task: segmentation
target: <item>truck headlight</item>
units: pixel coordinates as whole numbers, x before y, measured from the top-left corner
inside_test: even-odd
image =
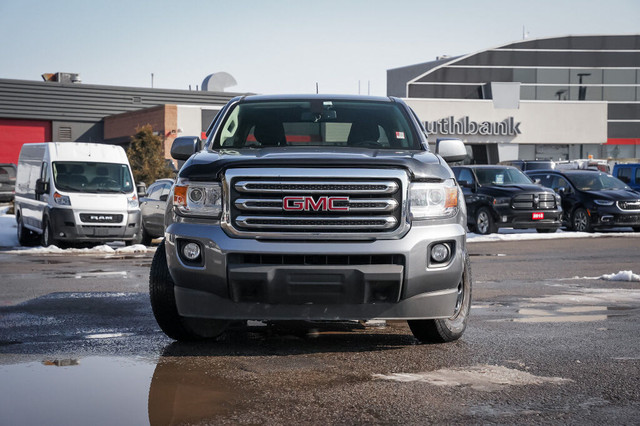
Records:
[[[56,191],[53,196],[55,203],[59,205],[70,206],[71,204],[69,196],[64,195],[60,194]]]
[[[452,179],[439,183],[426,183],[420,182],[412,183],[409,188],[409,195],[410,211],[413,219],[438,218],[450,217],[456,214],[458,207],[458,189]]]
[[[192,182],[185,179],[180,179],[174,186],[173,206],[183,215],[196,216],[202,216],[219,218],[222,212],[222,189],[220,183],[204,182]]]

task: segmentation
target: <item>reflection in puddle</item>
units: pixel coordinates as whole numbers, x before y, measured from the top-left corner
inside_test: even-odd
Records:
[[[220,377],[215,363],[211,363],[208,357],[161,357],[157,364],[152,359],[108,357],[91,357],[79,359],[48,359],[38,362],[8,365],[0,365],[0,425],[41,425],[53,424],[76,425],[137,425],[178,424],[209,421],[218,415],[233,410],[240,391],[233,391],[234,383]]]
[[[180,424],[200,421],[212,418],[231,409],[233,403],[237,398],[231,390],[233,384],[217,376],[214,369],[209,364],[201,365],[203,360],[193,357],[165,357],[160,360],[154,372],[149,391],[148,407],[149,411],[149,421],[151,425],[162,424]]]
[[[112,357],[91,357],[82,359],[52,360],[10,365],[0,365],[0,425],[47,425],[51,424],[80,425],[148,424],[147,399],[149,384],[156,363],[151,360],[131,359]]]

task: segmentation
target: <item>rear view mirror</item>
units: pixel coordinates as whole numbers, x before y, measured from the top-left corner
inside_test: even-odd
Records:
[[[49,192],[49,183],[44,181],[41,179],[37,179],[36,181],[35,192],[38,196],[39,195],[45,194]]]
[[[171,155],[174,159],[179,160],[187,160],[192,155],[196,152],[200,151],[203,146],[202,141],[199,137],[189,136],[183,136],[181,137],[177,137],[174,141],[171,148]]]
[[[455,162],[464,160],[467,156],[467,152],[463,142],[459,139],[436,139],[436,153],[443,157],[446,162]]]

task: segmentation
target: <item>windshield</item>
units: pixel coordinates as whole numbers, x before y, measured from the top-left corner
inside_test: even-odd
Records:
[[[124,164],[89,162],[66,162],[58,161],[53,163],[53,177],[56,188],[62,191],[74,192],[97,193],[129,193],[133,191],[133,180],[128,165]]]
[[[476,168],[475,171],[479,184],[484,185],[499,185],[532,184],[531,180],[519,170],[514,168]]]
[[[597,172],[585,172],[587,173],[572,174],[567,177],[578,190],[585,191],[610,190],[617,190],[630,189],[627,185],[618,179],[611,176],[605,173]]]
[[[416,150],[423,149],[402,107],[398,103],[366,101],[310,100],[308,101],[267,101],[240,103],[234,106],[223,122],[213,143],[213,149],[227,148],[295,147],[365,147],[381,149],[405,149]]]

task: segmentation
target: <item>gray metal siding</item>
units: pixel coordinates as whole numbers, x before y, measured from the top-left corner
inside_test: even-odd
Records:
[[[229,99],[239,94],[229,93],[159,89],[150,89],[115,86],[104,86],[80,84],[69,84],[50,82],[39,82],[19,80],[0,79],[0,117],[7,118],[68,121],[73,122],[98,122],[107,116],[167,104],[190,105],[225,105]]]

